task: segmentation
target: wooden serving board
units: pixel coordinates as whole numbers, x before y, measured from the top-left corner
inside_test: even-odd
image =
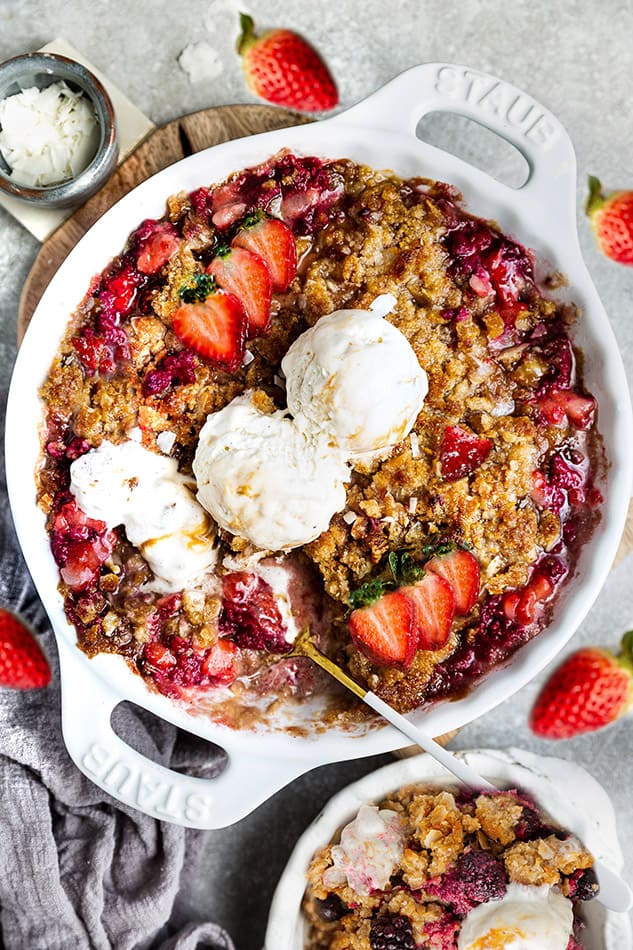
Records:
[[[305,115],[265,105],[245,105],[225,106],[204,110],[176,119],[153,131],[119,167],[105,186],[70,217],[44,242],[24,285],[19,306],[17,334],[20,342],[36,307],[51,278],[70,251],[92,224],[121,197],[140,183],[162,169],[187,156],[217,144],[248,135],[292,126],[310,121]],[[633,505],[632,501],[616,562],[633,549]]]

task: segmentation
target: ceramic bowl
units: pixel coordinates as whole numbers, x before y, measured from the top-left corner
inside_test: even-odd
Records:
[[[0,193],[42,208],[55,208],[70,207],[82,203],[102,187],[115,169],[118,158],[118,146],[115,116],[110,97],[99,80],[84,66],[73,60],[58,54],[34,52],[12,58],[0,64],[0,100],[33,86],[42,89],[55,82],[62,80],[73,89],[81,91],[92,103],[98,126],[98,139],[95,151],[87,166],[74,177],[57,184],[40,187],[29,187],[13,181],[5,161],[0,161]]]
[[[622,871],[623,858],[618,841],[613,807],[604,789],[582,768],[562,759],[538,756],[520,749],[510,749],[505,751],[479,750],[456,753],[483,776],[501,787],[522,789],[530,793],[541,807],[558,823],[578,836],[595,858],[615,872]],[[425,754],[389,765],[348,786],[331,799],[320,814],[299,839],[281,876],[273,898],[266,933],[265,950],[304,950],[306,929],[301,909],[308,867],[315,852],[330,842],[340,828],[353,818],[362,804],[378,802],[392,792],[414,783],[454,790],[456,786],[440,765]],[[608,911],[596,899],[584,905],[584,916],[587,927],[583,937],[586,950],[621,950],[632,945],[633,936],[629,916]]]
[[[461,699],[411,713],[411,720],[431,735],[441,735],[462,726],[513,695],[551,661],[573,635],[598,594],[614,560],[628,510],[633,468],[633,426],[625,374],[613,332],[580,254],[576,229],[575,155],[569,137],[555,117],[525,93],[496,78],[457,65],[426,64],[405,72],[365,101],[332,119],[228,142],[180,161],[138,186],[101,217],[77,245],[51,281],[35,313],[20,350],[9,394],[6,431],[7,485],[16,528],[30,570],[57,637],[61,667],[64,739],[72,757],[85,773],[114,796],[157,817],[196,827],[221,827],[240,819],[296,776],[320,764],[385,752],[408,742],[397,730],[368,723],[353,731],[321,727],[323,710],[317,699],[293,707],[285,706],[275,721],[258,729],[232,730],[201,709],[185,707],[148,689],[119,656],[102,654],[90,660],[77,649],[75,631],[65,618],[57,568],[51,553],[43,513],[36,504],[34,476],[40,461],[43,408],[38,393],[69,319],[95,275],[122,249],[129,234],[145,218],[161,217],[168,196],[224,179],[229,173],[262,162],[283,147],[304,155],[346,157],[379,168],[390,168],[404,177],[422,175],[452,183],[463,193],[468,211],[498,221],[501,228],[567,275],[581,314],[573,329],[573,342],[583,351],[586,386],[597,398],[608,467],[598,485],[604,498],[599,525],[581,553],[576,572],[560,593],[548,627]],[[176,773],[146,760],[116,737],[109,722],[114,706],[126,699],[226,749],[230,765],[216,780],[204,780]],[[436,109],[469,116],[511,142],[529,160],[530,178],[520,189],[511,189],[455,157],[421,142],[414,133],[421,117]]]

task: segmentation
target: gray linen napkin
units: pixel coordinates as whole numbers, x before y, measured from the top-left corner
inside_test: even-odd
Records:
[[[195,873],[190,855],[199,852],[200,833],[161,822],[117,803],[89,780],[75,766],[66,752],[61,733],[59,679],[54,638],[21,556],[10,515],[4,482],[0,486],[0,602],[22,615],[37,632],[54,671],[50,688],[26,693],[0,688],[0,945],[9,950],[194,950],[205,947],[214,950],[234,950],[233,942],[219,926],[213,923],[176,925],[173,903],[187,876]],[[222,764],[212,747],[143,712],[127,710],[117,723],[118,730],[135,748],[165,764],[200,775],[210,775]]]

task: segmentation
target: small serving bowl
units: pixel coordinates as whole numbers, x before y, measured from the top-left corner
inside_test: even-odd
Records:
[[[517,788],[531,795],[540,807],[562,827],[575,834],[602,864],[619,875],[623,866],[623,857],[619,842],[613,806],[606,792],[591,775],[579,766],[567,760],[537,755],[517,747],[504,750],[481,749],[458,752],[457,755],[500,788]],[[456,791],[457,783],[429,755],[420,755],[385,766],[343,789],[333,797],[299,839],[279,880],[272,902],[267,926],[264,950],[305,950],[307,926],[302,910],[308,868],[315,853],[332,841],[344,825],[355,817],[361,804],[381,802],[390,794],[410,785],[420,784],[430,789]],[[584,904],[583,915],[586,928],[583,932],[583,946],[588,950],[621,950],[632,945],[633,933],[628,915],[608,910],[596,899]]]
[[[32,187],[16,183],[8,172],[9,167],[0,152],[0,194],[17,198],[37,207],[46,208],[62,208],[80,204],[96,192],[109,178],[116,166],[118,157],[118,146],[115,116],[112,101],[101,83],[91,72],[78,62],[58,54],[33,52],[15,57],[0,64],[0,101],[33,85],[42,90],[57,81],[64,81],[70,88],[81,91],[91,102],[95,113],[98,129],[98,140],[94,154],[86,166],[75,176],[58,183],[40,187]]]

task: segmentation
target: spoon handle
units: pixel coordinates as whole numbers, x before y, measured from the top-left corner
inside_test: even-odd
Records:
[[[482,777],[465,762],[446,749],[411,723],[406,717],[397,712],[374,693],[369,691],[362,697],[367,704],[417,745],[436,759],[461,782],[467,786],[477,789],[496,789],[493,785]]]

